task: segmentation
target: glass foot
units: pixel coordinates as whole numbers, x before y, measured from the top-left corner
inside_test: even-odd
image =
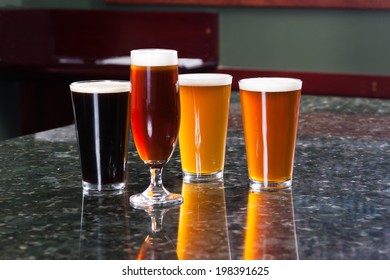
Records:
[[[89,182],[85,181],[82,181],[82,186],[84,191],[91,192],[110,191],[117,191],[122,190],[124,189],[126,185],[126,181],[117,183],[105,184],[93,184]]]
[[[145,209],[153,207],[170,207],[179,205],[183,203],[183,198],[182,196],[178,194],[174,194],[170,193],[169,195],[161,197],[161,196],[152,197],[147,195],[144,194],[146,193],[139,193],[141,194],[136,194],[131,196],[129,200],[130,200],[130,204],[135,208]]]
[[[290,179],[283,182],[261,182],[251,179],[250,180],[250,190],[254,192],[269,191],[274,191],[284,189],[291,189],[292,185],[292,180]]]
[[[223,181],[223,170],[220,171],[208,174],[196,174],[183,171],[183,178],[184,182],[189,183],[210,183],[214,182]]]
[[[179,205],[183,203],[183,199],[182,195],[170,193],[164,186],[162,182],[162,167],[150,167],[151,179],[150,184],[146,190],[142,193],[133,195],[129,198],[131,206],[135,208],[146,209],[154,207],[162,207],[160,208],[169,207],[175,205]]]

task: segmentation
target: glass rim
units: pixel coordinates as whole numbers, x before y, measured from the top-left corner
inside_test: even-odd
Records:
[[[189,73],[187,74],[180,74],[179,77],[179,86],[218,86],[231,85],[233,79],[232,75],[221,73]]]
[[[260,92],[282,92],[300,90],[302,89],[302,80],[296,78],[276,77],[256,77],[254,78],[247,78],[239,80],[238,84],[240,90],[244,90]]]
[[[97,94],[113,93],[126,92],[131,92],[131,82],[128,80],[117,80],[103,79],[101,80],[84,80],[72,82],[69,86],[71,91],[74,92],[84,93]]]
[[[154,48],[146,48],[144,49],[135,49],[130,51],[130,65],[141,66],[169,66],[178,65],[178,57],[177,50],[170,49]]]

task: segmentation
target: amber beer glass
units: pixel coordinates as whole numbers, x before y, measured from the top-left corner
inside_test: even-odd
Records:
[[[203,182],[222,179],[224,166],[226,141],[232,76],[226,74],[208,73],[202,74],[187,74],[179,75],[181,111],[181,120],[179,138],[180,151],[184,181],[189,182]]]
[[[131,60],[130,75],[132,84],[131,103],[131,124],[133,139],[137,150],[140,157],[150,170],[151,176],[151,181],[149,187],[142,193],[131,196],[130,201],[133,207],[145,208],[151,206],[158,205],[162,206],[182,203],[182,197],[176,194],[172,194],[163,186],[162,179],[163,166],[168,162],[174,150],[176,144],[179,131],[180,119],[180,105],[178,81],[178,62],[177,51],[173,50],[159,49],[140,49],[131,51]]]
[[[130,81],[110,81],[100,80],[98,81],[87,81],[73,82],[70,86],[76,130],[78,141],[82,175],[82,185],[84,190],[90,191],[119,190],[125,188],[127,177],[127,152],[129,132],[129,103]]]
[[[302,80],[287,78],[249,78],[238,81],[239,83],[246,150],[249,177],[251,182],[251,188],[259,190],[271,190],[291,187],[298,118],[299,106],[302,84]]]

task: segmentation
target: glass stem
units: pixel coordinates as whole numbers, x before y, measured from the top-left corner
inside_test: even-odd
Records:
[[[161,168],[155,168],[151,167],[150,170],[151,179],[150,180],[150,186],[157,187],[162,186],[162,173],[163,169]]]
[[[150,176],[151,174],[150,184],[148,188],[144,191],[143,195],[154,201],[162,201],[166,199],[166,197],[170,195],[170,192],[165,189],[162,182],[162,167],[150,167]]]
[[[160,232],[162,229],[163,218],[163,214],[162,211],[157,211],[153,213],[149,213],[151,221],[151,230],[153,233]]]

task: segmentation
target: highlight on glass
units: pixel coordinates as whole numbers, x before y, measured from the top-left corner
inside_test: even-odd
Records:
[[[180,103],[178,81],[178,58],[176,50],[158,49],[140,49],[131,51],[131,57],[130,74],[132,85],[130,115],[132,136],[137,150],[140,157],[149,168],[151,177],[149,187],[142,193],[130,196],[130,202],[133,207],[143,208],[176,204],[181,204],[183,200],[182,196],[178,194],[172,194],[164,187],[162,178],[164,165],[170,160],[175,148],[178,136],[180,123]]]
[[[252,189],[261,190],[272,190],[277,189],[290,188],[292,184],[293,167],[300,100],[302,84],[301,80],[289,78],[247,78],[239,81],[239,85],[241,102],[248,171]]]

